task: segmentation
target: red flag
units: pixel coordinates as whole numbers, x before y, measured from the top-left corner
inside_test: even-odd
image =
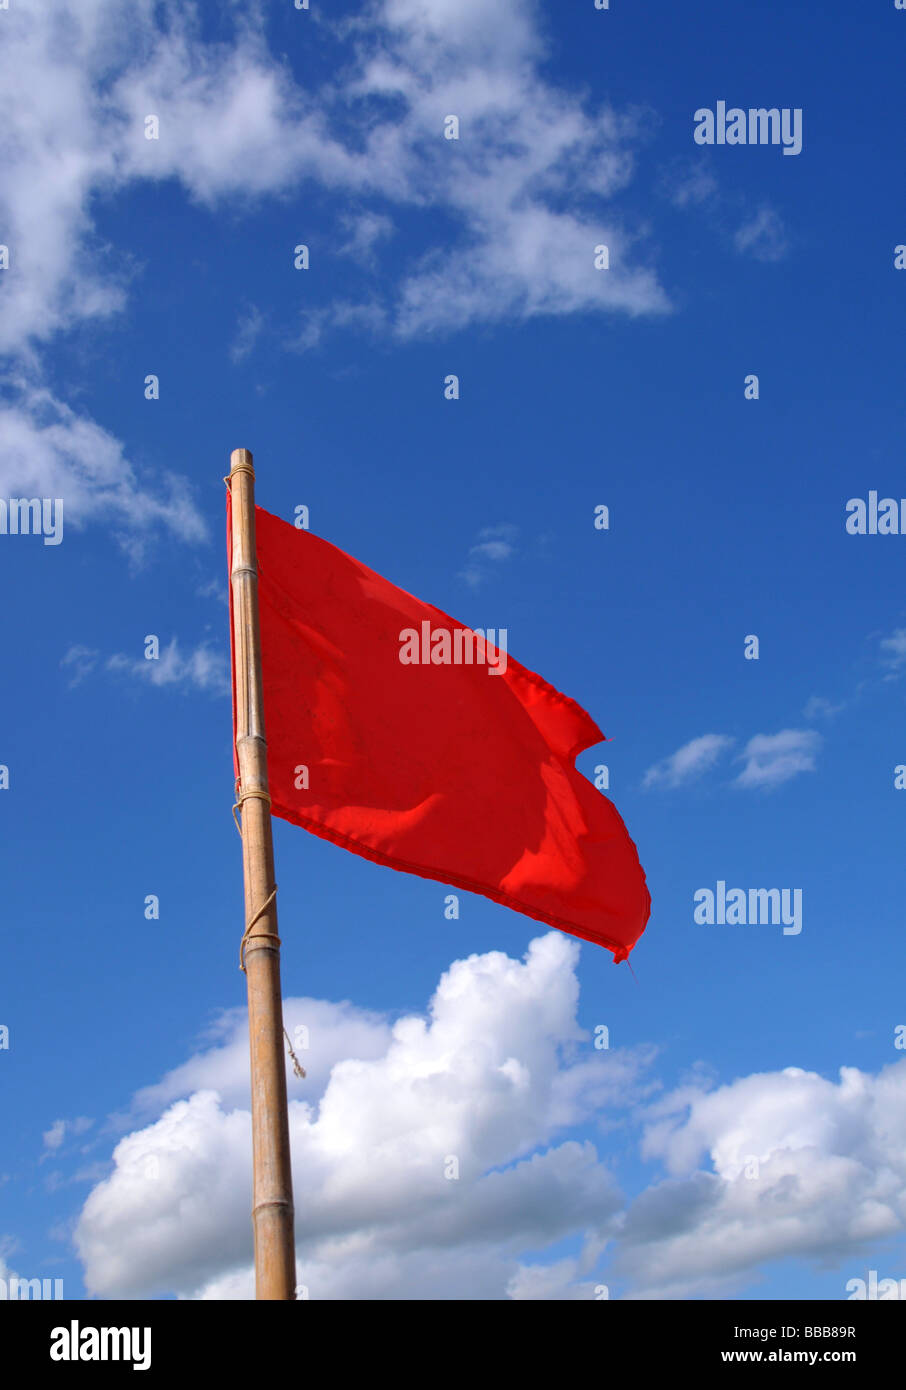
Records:
[[[478,893],[547,924],[610,949],[617,961],[625,960],[650,917],[650,897],[634,843],[614,806],[573,766],[577,754],[605,738],[587,712],[510,657],[498,633],[484,639],[435,608],[411,596],[331,544],[256,507],[264,714],[272,813],[375,862]]]

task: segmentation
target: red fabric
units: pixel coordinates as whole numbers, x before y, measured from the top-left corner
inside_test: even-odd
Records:
[[[265,730],[273,814],[379,863],[484,895],[517,911],[611,950],[617,961],[625,959],[649,920],[650,898],[637,852],[615,807],[574,766],[575,756],[604,737],[586,711],[507,655],[505,673],[491,675],[488,665],[400,663],[402,629],[454,631],[465,626],[401,590],[334,546],[256,507]],[[308,766],[309,790],[295,787],[299,765]]]

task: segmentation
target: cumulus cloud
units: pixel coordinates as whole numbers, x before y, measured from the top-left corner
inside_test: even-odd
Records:
[[[750,739],[739,758],[746,763],[735,781],[735,785],[742,788],[769,789],[780,785],[801,773],[815,770],[817,753],[822,743],[821,735],[812,730],[787,729],[773,735],[757,735]]]
[[[718,1084],[703,1072],[657,1100],[652,1050],[597,1052],[576,1022],[578,945],[554,932],[532,942],[521,963],[497,951],[454,962],[442,977],[426,1015],[389,1019],[350,1004],[304,999],[286,1000],[287,1028],[304,1051],[308,1080],[290,1079],[290,1119],[296,1190],[299,1279],[312,1298],[592,1300],[603,1282],[624,1298],[727,1296],[756,1280],[767,1263],[790,1258],[835,1268],[906,1227],[906,1060],[873,1075],[843,1066],[836,1081],[793,1067]],[[116,1145],[111,1172],[94,1187],[82,1210],[75,1236],[89,1291],[103,1297],[140,1297],[169,1292],[202,1299],[253,1298],[250,1252],[250,1123],[247,1111],[247,1032],[242,1010],[224,1014],[194,1057],[134,1098],[130,1132]],[[621,1193],[612,1164],[572,1129],[592,1123],[636,1137],[640,1157],[662,1169],[634,1198]]]
[[[578,944],[553,933],[533,941],[522,963],[497,951],[455,962],[443,975],[425,1017],[407,1016],[394,1023],[341,1006],[289,1000],[290,1031],[308,1026],[310,1046],[302,1055],[310,1079],[292,1082],[290,1117],[296,1187],[299,1277],[314,1298],[502,1298],[514,1277],[522,1288],[535,1261],[525,1256],[565,1238],[602,1230],[621,1203],[611,1173],[588,1140],[558,1140],[563,1131],[610,1107],[644,1095],[642,1054],[596,1052],[576,1022]],[[139,1107],[167,1105],[162,1116],[119,1141],[112,1174],[88,1196],[75,1236],[90,1291],[106,1296],[139,1296],[168,1289],[193,1297],[249,1297],[249,1130],[246,1047],[237,1015],[213,1049],[136,1099]],[[169,1099],[190,1088],[188,1099]]]
[[[649,1296],[682,1296],[712,1290],[781,1257],[797,1257],[835,1264],[906,1227],[906,1062],[901,1061],[872,1076],[849,1066],[841,1068],[837,1083],[796,1067],[745,1077],[709,1092],[695,1084],[664,1099],[650,1110],[642,1144],[643,1156],[661,1160],[671,1176],[642,1195],[632,1206],[622,1231],[617,1269]],[[697,1166],[706,1154],[711,1164],[706,1172]]]
[[[383,1015],[354,1006],[347,1001],[336,1003],[310,998],[286,999],[283,1018],[295,1051],[306,1068],[306,1079],[304,1085],[289,1077],[294,1096],[308,1098],[323,1093],[334,1065],[352,1056],[369,1062],[385,1055],[392,1039],[391,1026]],[[174,1100],[187,1098],[199,1090],[216,1091],[223,1105],[238,1109],[248,1104],[248,1039],[247,1010],[243,1007],[225,1011],[209,1026],[199,1050],[187,1061],[170,1072],[160,1081],[135,1093],[132,1114],[140,1116],[159,1111]]]
[[[677,787],[696,778],[712,768],[724,752],[733,744],[734,740],[728,736],[716,734],[706,734],[690,741],[667,758],[649,768],[645,774],[643,781],[645,787],[658,785]]]

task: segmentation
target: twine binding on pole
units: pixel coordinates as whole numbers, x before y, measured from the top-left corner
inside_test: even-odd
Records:
[[[253,467],[249,464],[241,463],[232,468],[230,474],[224,476],[223,480],[229,489],[230,487],[230,480],[233,475],[240,472],[247,472],[254,480],[255,476]]]
[[[237,779],[236,788],[237,799],[232,808],[233,819],[241,838],[242,829],[237,810],[241,813],[242,803],[248,799],[259,799],[265,801],[270,809],[271,799],[268,793],[262,790],[242,791]],[[276,883],[263,904],[246,925],[240,944],[239,957],[239,969],[245,973],[244,950],[252,928],[265,912],[275,898],[277,891]],[[271,933],[258,933],[258,937],[265,937],[276,942],[278,947],[281,943],[278,935]]]
[[[276,884],[260,909],[251,919],[247,925],[240,944],[239,959],[239,967],[242,972],[246,973],[244,958],[244,951],[252,928],[265,912],[275,898],[277,891]],[[265,938],[276,942],[278,948],[281,943],[278,935],[271,933],[257,933],[258,940]]]
[[[244,958],[245,947],[252,928],[264,913],[276,897],[277,885],[275,886],[262,906],[248,923],[240,943],[239,958],[239,969],[246,973]],[[241,837],[242,831],[237,811],[241,812],[242,803],[247,799],[260,799],[266,801],[270,808],[271,799],[268,793],[258,790],[242,792],[237,781],[237,800],[232,809],[234,822]],[[306,1079],[306,1072],[299,1062],[293,1048],[284,1024],[284,1035],[295,1074],[300,1079]],[[265,937],[281,945],[280,937],[271,933],[258,933],[258,937]]]
[[[240,810],[245,799],[260,799],[265,801],[270,809],[272,802],[269,793],[262,790],[241,791],[239,782],[237,778],[236,789],[237,800],[232,807],[233,819],[241,838],[242,832],[240,821],[236,813]]]

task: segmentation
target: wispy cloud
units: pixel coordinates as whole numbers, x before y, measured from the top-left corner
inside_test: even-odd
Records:
[[[39,1161],[43,1161],[55,1154],[61,1147],[66,1136],[79,1136],[91,1128],[94,1122],[91,1118],[79,1116],[71,1120],[61,1119],[55,1120],[48,1130],[43,1133],[42,1137],[45,1151]]]
[[[147,181],[176,180],[197,201],[213,208],[239,192],[246,198],[283,194],[308,182],[342,198],[340,252],[366,261],[394,225],[386,208],[435,209],[450,218],[446,245],[415,250],[386,289],[383,307],[400,337],[504,318],[598,310],[636,315],[664,313],[670,302],[643,250],[646,230],[605,206],[632,180],[636,153],[649,137],[650,114],[590,105],[585,95],[554,84],[545,68],[549,49],[533,5],[523,0],[498,0],[491,19],[486,0],[377,0],[335,34],[346,46],[344,78],[328,78],[315,88],[298,86],[257,19],[233,15],[232,32],[217,45],[204,41],[194,8],[167,7],[166,20],[151,0],[92,0],[71,15],[66,44],[57,43],[53,9],[8,14],[0,70],[7,106],[8,159],[0,212],[16,261],[6,277],[0,349],[17,351],[83,321],[117,314],[126,304],[131,270],[125,259],[93,245],[92,203],[96,193]],[[595,270],[592,249],[601,241],[611,248],[611,270]],[[162,139],[144,139],[145,116],[161,114]],[[458,141],[443,138],[448,112],[462,122]]]
[[[846,708],[847,701],[835,703],[824,697],[818,696],[811,696],[807,702],[803,711],[804,717],[811,720],[819,718],[831,719]]]
[[[476,542],[470,547],[465,567],[459,574],[470,586],[477,588],[487,576],[491,565],[507,560],[515,553],[515,540],[519,529],[511,523],[501,523],[496,525],[483,528],[479,531]]]
[[[676,787],[693,780],[712,768],[721,756],[735,742],[731,737],[718,734],[707,734],[692,740],[678,749],[675,753],[648,769],[643,780],[643,787],[659,786]]]
[[[194,689],[220,695],[230,693],[231,685],[226,652],[204,640],[183,653],[175,636],[156,659],[137,658],[118,653],[103,659],[99,650],[79,645],[72,646],[61,660],[61,668],[73,672],[69,684],[71,688],[99,669],[142,680],[157,687],[173,687],[185,690]]]
[[[195,592],[198,597],[213,598],[229,607],[229,588],[228,581],[225,577],[217,576],[211,578],[199,585]]]
[[[19,378],[5,371],[0,404],[0,493],[63,497],[68,523],[106,521],[134,563],[142,561],[150,534],[163,528],[189,544],[205,539],[206,529],[185,477],[141,480],[118,440],[50,394],[42,352],[59,335],[121,315],[139,271],[123,252],[100,242],[93,218],[97,200],[149,182],[175,181],[192,200],[214,210],[239,194],[248,202],[312,185],[337,199],[335,248],[373,270],[375,247],[393,231],[395,211],[439,214],[430,238],[410,242],[395,272],[361,294],[347,291],[283,337],[288,348],[313,348],[329,329],[408,339],[483,323],[592,311],[634,316],[668,313],[671,303],[652,264],[645,224],[613,205],[633,176],[637,153],[648,137],[650,118],[590,103],[585,94],[554,85],[545,66],[549,48],[533,4],[514,0],[457,0],[376,0],[334,35],[346,48],[342,80],[331,76],[313,89],[296,83],[281,54],[271,51],[258,8],[228,6],[222,41],[207,42],[195,6],[157,5],[151,0],[87,0],[76,6],[13,6],[4,17],[0,80],[4,95],[4,176],[0,194],[0,225],[12,259],[3,277],[0,355],[15,363]],[[240,365],[260,339],[264,316],[254,305],[241,315],[229,356]],[[461,139],[444,139],[445,114],[458,114]],[[160,115],[161,139],[145,139],[145,117]],[[595,269],[594,247],[609,246],[610,270]]]
[[[395,228],[392,220],[383,213],[366,212],[358,214],[343,214],[340,221],[348,234],[347,240],[339,249],[339,254],[350,256],[361,264],[369,268],[374,268],[377,263],[375,248],[379,241],[391,237]]]
[[[881,639],[880,645],[883,663],[892,669],[899,670],[906,664],[906,628],[901,628],[893,631],[889,637]]]
[[[43,1142],[47,1150],[54,1151],[60,1147],[64,1137],[66,1125],[64,1120],[58,1119],[51,1126],[48,1130],[43,1133]]]
[[[252,353],[265,321],[264,316],[256,306],[252,305],[240,315],[234,340],[230,348],[229,354],[232,362],[237,365],[244,361]]]
[[[102,522],[135,563],[142,562],[152,530],[160,525],[182,541],[192,543],[207,540],[208,530],[186,478],[168,471],[152,482],[141,480],[125,455],[122,444],[93,420],[79,414],[42,387],[35,386],[28,377],[18,373],[6,388],[9,397],[0,403],[0,495],[63,498],[65,525],[80,528],[90,522]]]
[[[772,735],[759,734],[750,739],[739,758],[746,764],[734,783],[740,788],[770,789],[790,780],[801,773],[815,770],[817,753],[822,743],[821,735],[813,730],[799,730],[787,729]]]
[[[682,209],[703,204],[715,197],[718,191],[717,180],[711,169],[701,162],[684,162],[674,166],[661,178],[660,189],[676,207]]]
[[[762,206],[755,214],[740,225],[734,236],[734,245],[739,254],[747,254],[762,262],[776,262],[784,258],[788,250],[788,237],[782,220],[775,210],[767,206]]]
[[[746,764],[732,784],[741,788],[773,788],[802,772],[815,770],[815,759],[822,742],[821,735],[813,730],[785,730],[773,735],[758,734],[750,738],[736,760]],[[657,786],[672,788],[687,784],[713,768],[721,757],[736,741],[731,737],[719,734],[706,734],[690,741],[667,758],[649,768],[642,779],[645,788]]]
[[[384,307],[376,301],[357,302],[337,300],[327,306],[305,310],[301,320],[301,327],[296,334],[286,340],[285,345],[291,351],[304,352],[318,346],[329,331],[341,329],[364,332],[377,335],[388,327],[388,314]]]
[[[702,160],[676,160],[663,171],[658,184],[658,191],[678,210],[699,212],[723,242],[729,241],[737,253],[765,262],[775,262],[784,258],[789,249],[789,238],[782,218],[775,208],[764,202],[753,208],[747,197],[736,193],[724,194],[711,167]]]
[[[71,673],[69,684],[71,689],[79,684],[95,669],[99,656],[98,650],[76,644],[69,648],[61,660],[61,668],[69,669]]]
[[[185,690],[195,689],[216,694],[230,694],[231,685],[226,655],[221,649],[212,647],[208,642],[203,642],[183,653],[180,648],[178,640],[175,636],[161,652],[158,659],[133,658],[118,653],[107,660],[106,666],[108,670],[133,676],[157,687],[170,686]]]

